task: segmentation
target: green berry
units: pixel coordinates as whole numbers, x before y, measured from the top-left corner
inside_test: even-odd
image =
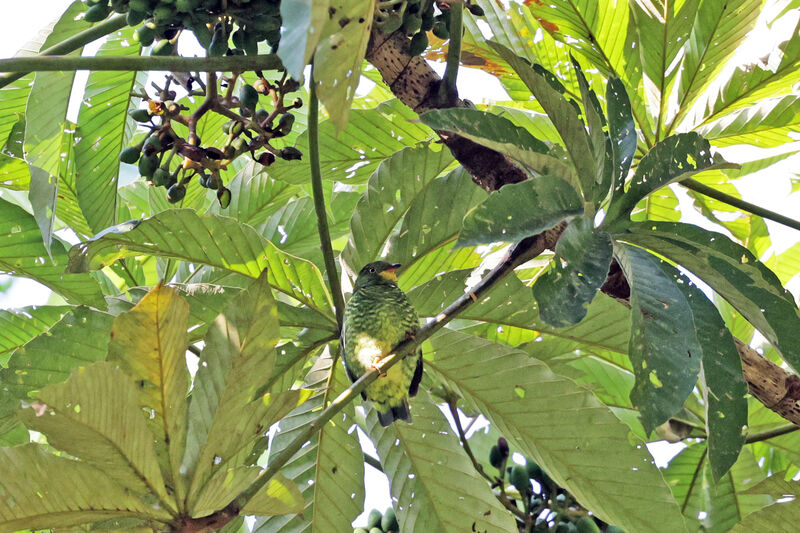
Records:
[[[467,5],[467,7],[471,14],[475,16],[480,17],[485,15],[485,13],[482,7],[476,4],[471,3]]]
[[[139,174],[144,177],[149,178],[153,176],[156,169],[158,168],[159,160],[157,156],[153,154],[154,155],[146,155],[139,158],[138,165]]]
[[[228,48],[227,38],[223,29],[219,27],[214,33],[211,41],[207,49],[209,56],[214,57],[224,56]]]
[[[373,528],[369,530],[369,533],[384,533],[381,528],[377,527],[373,527]]]
[[[140,156],[141,152],[139,148],[134,146],[124,148],[119,155],[119,160],[124,163],[133,164],[137,162]]]
[[[284,136],[290,134],[295,119],[292,114],[286,113],[281,116],[277,129],[280,134]]]
[[[500,469],[502,465],[503,458],[497,445],[493,445],[490,450],[489,455],[489,461],[492,466],[498,469]]]
[[[208,50],[212,42],[213,37],[211,32],[206,25],[201,23],[198,23],[193,25],[189,26],[198,42],[202,46]]]
[[[247,84],[243,84],[240,88],[239,93],[239,97],[241,107],[254,111],[258,103],[258,93],[255,88],[251,85]]]
[[[151,51],[151,56],[167,56],[171,55],[176,46],[173,43],[167,39],[161,39],[154,47]]]
[[[254,113],[253,120],[255,121],[259,124],[261,125],[268,118],[269,114],[265,109],[259,109]]]
[[[538,479],[542,476],[542,471],[539,465],[530,459],[526,458],[526,468],[528,475],[530,479]]]
[[[606,527],[605,532],[606,533],[626,533],[618,526],[614,525],[610,525]]]
[[[422,23],[422,17],[417,14],[407,14],[404,20],[403,25],[403,31],[408,35],[412,35],[416,33],[420,30]]]
[[[362,528],[358,527],[360,528],[355,528],[353,531],[353,533],[369,533],[367,529],[366,528]]]
[[[442,21],[436,21],[432,29],[434,35],[441,39],[445,40],[449,39],[449,29],[446,23]]]
[[[410,43],[409,48],[409,55],[416,56],[422,54],[428,46],[429,42],[427,35],[425,32],[420,31],[413,36]]]
[[[146,25],[144,25],[137,29],[134,35],[134,40],[138,41],[142,46],[150,46],[153,42],[155,38],[155,30]]]
[[[129,116],[134,120],[138,122],[149,122],[151,117],[149,111],[145,109],[136,109],[129,112]]]
[[[96,4],[89,8],[84,16],[84,20],[88,22],[93,23],[99,22],[107,18],[110,12],[110,7],[106,4]]]
[[[395,515],[394,509],[390,507],[385,512],[381,521],[381,529],[386,533],[399,533],[399,527],[398,522]]]
[[[578,533],[601,533],[600,529],[592,518],[588,516],[583,516],[575,523]]]
[[[369,512],[367,523],[367,527],[372,528],[380,526],[382,518],[382,514],[378,509],[374,509]]]
[[[398,15],[393,15],[385,20],[381,26],[381,31],[387,34],[390,34],[399,29],[403,26],[403,18]]]
[[[176,203],[180,201],[184,198],[186,193],[186,189],[184,185],[177,183],[169,187],[167,194],[167,198],[168,202],[172,203]]]
[[[217,192],[217,196],[220,207],[224,209],[230,205],[232,195],[230,190],[224,187],[220,187]]]
[[[290,161],[293,160],[298,160],[302,159],[302,153],[297,149],[293,147],[286,147],[281,149],[279,154],[282,159]]]
[[[126,15],[126,23],[130,26],[138,26],[145,18],[145,13],[143,12],[133,10],[129,10]]]
[[[510,481],[519,492],[524,495],[530,490],[530,480],[525,467],[521,465],[514,465],[511,470],[510,477]]]
[[[155,170],[155,171],[152,177],[153,185],[166,187],[170,185],[171,179],[171,175],[168,169],[159,168]]]

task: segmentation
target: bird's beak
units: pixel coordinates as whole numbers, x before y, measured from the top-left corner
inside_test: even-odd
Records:
[[[401,266],[401,264],[397,263],[390,266],[379,274],[386,279],[397,282],[397,276],[396,272]]]

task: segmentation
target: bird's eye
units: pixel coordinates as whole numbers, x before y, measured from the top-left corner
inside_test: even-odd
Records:
[[[375,273],[375,269],[374,267],[370,267],[368,270],[368,272],[373,273]]]

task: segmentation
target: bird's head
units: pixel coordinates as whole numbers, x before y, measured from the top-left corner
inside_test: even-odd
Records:
[[[378,261],[365,265],[360,271],[356,280],[354,288],[374,284],[397,283],[397,278],[396,271],[401,265],[397,263],[390,263],[383,261]]]

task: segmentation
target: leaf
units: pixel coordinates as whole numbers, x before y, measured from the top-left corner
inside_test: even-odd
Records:
[[[463,227],[456,246],[464,246],[482,244],[500,241],[507,242],[515,242],[553,227],[563,219],[577,216],[583,213],[583,204],[577,192],[565,181],[553,176],[540,176],[520,183],[506,185],[469,212],[464,218]]]
[[[356,431],[352,431],[355,420],[355,411],[352,402],[342,412],[326,423],[307,445],[297,452],[281,471],[301,488],[306,507],[296,516],[271,517],[257,520],[253,533],[282,532],[339,531],[351,529],[351,521],[362,512],[364,503],[364,468],[363,455]],[[270,457],[280,452],[291,442],[294,437],[316,418],[320,409],[326,406],[350,385],[341,363],[334,366],[330,354],[325,352],[317,361],[305,380],[305,386],[317,392],[306,402],[281,420],[270,450]]]
[[[366,264],[379,258],[383,247],[397,223],[404,217],[412,203],[453,160],[449,150],[432,151],[428,146],[416,148],[404,148],[382,162],[369,179],[366,189],[358,203],[350,220],[350,238],[341,256],[352,273],[356,273]],[[397,179],[402,175],[408,178]]]
[[[258,492],[250,502],[242,510],[243,514],[264,516],[297,514],[303,510],[303,499],[302,494],[296,484],[278,472],[273,476],[262,490]]]
[[[638,202],[630,214],[630,220],[640,222],[651,220],[656,221],[661,221],[676,222],[680,220],[681,216],[678,197],[669,185],[656,190]]]
[[[763,0],[732,0],[724,2],[700,2],[687,42],[683,47],[685,55],[680,68],[680,82],[678,86],[678,114],[672,121],[672,125],[677,125],[689,111],[697,99],[715,78],[755,24],[764,2]]]
[[[524,128],[516,126],[506,118],[473,108],[449,108],[445,109],[427,111],[419,117],[422,122],[437,131],[450,131],[503,154],[519,162],[538,174],[548,174],[557,176],[571,183],[575,182],[574,171],[560,159],[548,154],[549,148],[545,143],[535,137]]]
[[[65,297],[70,303],[90,305],[100,309],[105,309],[106,305],[96,280],[86,274],[63,274],[67,263],[67,255],[60,241],[52,245],[50,259],[41,238],[41,233],[33,216],[18,206],[0,198],[0,269],[12,275],[26,277],[39,282]]]
[[[159,285],[153,289],[131,310],[121,314],[114,320],[109,347],[109,360],[115,362],[139,384],[139,407],[149,412],[148,426],[155,437],[156,450],[161,462],[161,469],[167,483],[175,488],[178,498],[182,499],[185,494],[184,482],[179,470],[186,440],[187,392],[189,384],[185,356],[187,344],[188,305],[174,289]]]
[[[66,382],[49,385],[37,394],[39,402],[22,411],[23,419],[28,427],[45,434],[49,444],[86,462],[136,494],[154,493],[165,508],[177,511],[176,502],[167,494],[153,447],[153,439],[138,404],[138,392],[131,378],[106,361],[77,368]]]
[[[75,180],[78,203],[92,230],[96,233],[116,222],[117,193],[120,167],[119,154],[131,140],[136,129],[136,123],[128,117],[128,110],[137,108],[140,98],[131,96],[132,92],[146,83],[147,77],[145,72],[109,72],[100,71],[90,73],[80,108],[76,136],[79,140],[75,148]],[[134,28],[126,28],[110,35],[96,53],[96,57],[115,57],[119,58],[138,57],[142,48],[134,38]]]
[[[768,148],[777,147],[792,142],[794,138],[791,134],[797,130],[800,125],[800,96],[794,95],[788,95],[780,98],[772,98],[764,99],[748,107],[734,111],[720,118],[701,127],[697,131],[713,142],[717,146],[728,146],[740,144],[750,144],[761,147]]]
[[[690,132],[671,136],[659,142],[641,159],[628,189],[624,194],[615,196],[609,208],[605,220],[611,222],[629,214],[638,202],[654,191],[670,183],[690,176],[695,173],[713,168],[729,168],[729,164],[718,158],[712,156],[709,143],[695,132]]]
[[[632,225],[626,233],[614,237],[653,250],[687,269],[700,278],[725,299],[763,334],[781,354],[784,360],[795,368],[800,368],[800,339],[793,333],[800,330],[800,316],[791,295],[784,289],[774,274],[760,262],[745,248],[735,243],[722,234],[711,232],[689,224],[653,222]]]
[[[67,130],[61,137],[61,154],[63,154],[62,164],[58,174],[58,200],[56,204],[56,216],[58,220],[69,226],[78,236],[92,235],[92,231],[79,204],[77,190],[75,156],[75,131],[78,125],[71,123],[67,123]]]
[[[593,188],[596,174],[592,157],[591,143],[586,132],[585,127],[572,103],[563,96],[563,87],[555,88],[549,78],[555,78],[552,74],[546,71],[539,65],[532,67],[523,60],[501,45],[494,43],[490,43],[494,50],[502,56],[514,69],[542,106],[557,129],[563,141],[576,172],[584,197],[588,197]]]
[[[328,12],[329,18],[322,31],[322,36],[314,53],[315,79],[319,100],[323,103],[338,131],[344,130],[356,88],[359,82],[361,69],[370,34],[373,17],[374,0],[334,0]]]
[[[319,270],[312,263],[281,252],[274,244],[260,236],[253,228],[226,217],[215,215],[199,215],[188,209],[173,209],[143,220],[134,220],[109,229],[90,240],[74,246],[70,251],[70,271],[77,272],[99,269],[121,258],[144,254],[165,256],[225,269],[256,278],[265,267],[268,271],[270,285],[327,316],[332,316],[330,299]]]
[[[6,309],[0,310],[0,365],[6,366],[9,357],[14,351],[51,327],[62,318],[70,308],[66,306],[29,306],[17,309]]]
[[[630,103],[625,86],[618,78],[609,78],[606,89],[606,96],[608,119],[608,127],[611,144],[612,162],[612,191],[622,194],[624,183],[629,171],[637,145],[637,134]]]
[[[26,528],[36,529],[57,528],[79,525],[114,517],[146,517],[159,522],[167,522],[172,518],[166,511],[144,503],[101,471],[84,463],[46,453],[41,445],[28,444],[11,448],[0,448],[0,488],[5,496],[0,500],[0,526],[5,531],[14,531]]]
[[[508,532],[517,532],[513,518],[500,504],[485,481],[476,474],[474,468],[462,451],[457,438],[437,406],[425,395],[411,400],[414,424],[397,423],[384,428],[379,425],[375,411],[370,409],[365,430],[375,444],[383,468],[389,479],[394,508],[402,531],[412,533],[437,531],[442,533],[461,532],[466,530]]]
[[[305,65],[309,63],[319,40],[322,35],[323,28],[328,18],[328,12],[330,0],[317,1],[307,0],[288,0],[281,3],[281,35],[279,48],[277,53],[290,76],[296,80],[302,79]]]
[[[542,320],[555,327],[563,327],[576,324],[582,320],[586,314],[588,306],[607,277],[613,254],[612,242],[608,234],[594,229],[591,219],[579,218],[568,225],[556,244],[556,257],[552,263],[549,270],[539,277],[533,287],[533,295],[537,302]]]
[[[543,364],[521,351],[450,330],[444,330],[430,340],[436,355],[435,361],[426,361],[426,370],[444,380],[460,395],[467,406],[479,410],[516,450],[535,461],[562,487],[566,488],[583,505],[603,520],[631,531],[684,531],[683,520],[667,486],[642,444],[630,445],[627,427],[606,407],[573,381],[553,373]]]

